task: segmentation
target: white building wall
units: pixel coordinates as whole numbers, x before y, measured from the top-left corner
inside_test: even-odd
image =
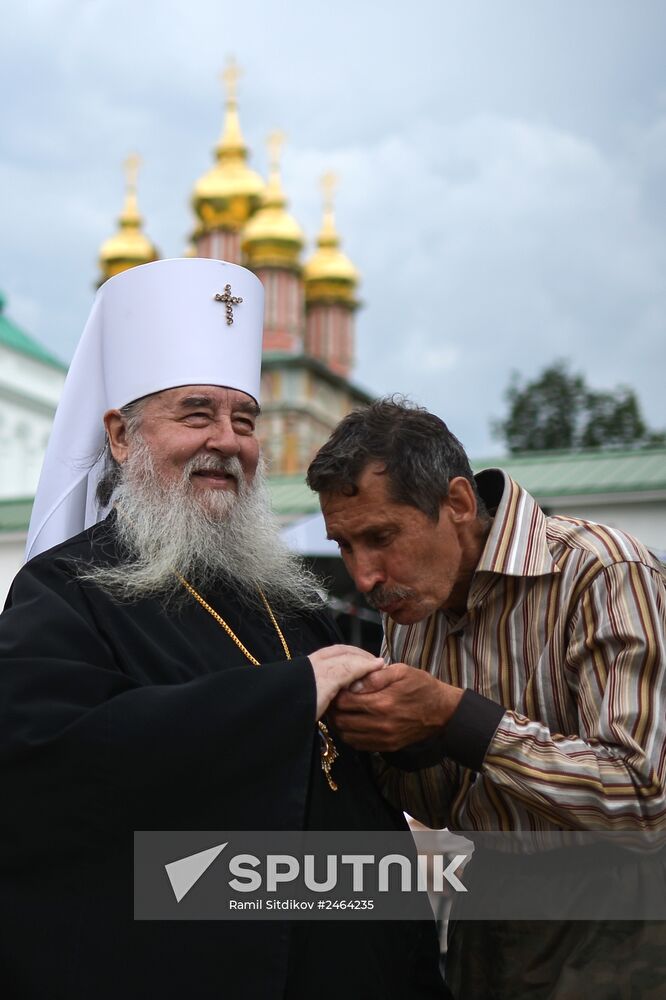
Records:
[[[55,367],[0,343],[0,390],[8,390],[15,395],[32,401],[35,405],[45,407],[54,412],[60,397],[66,373]]]
[[[67,373],[56,367],[0,343],[0,500],[34,497],[55,412]],[[13,579],[22,564],[26,539],[25,532],[7,532],[0,535],[0,609]]]
[[[594,498],[569,502],[564,499],[552,504],[545,505],[550,514],[564,514],[617,528],[632,535],[654,552],[662,559],[666,559],[666,498],[643,501],[636,499],[617,502],[595,502]]]
[[[0,344],[0,499],[34,496],[55,411],[65,379],[64,372]]]

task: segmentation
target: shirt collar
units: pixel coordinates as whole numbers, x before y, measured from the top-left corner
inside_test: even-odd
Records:
[[[534,499],[507,474],[498,468],[480,472],[475,478],[480,495],[490,510],[496,507],[493,523],[475,572],[487,572],[515,576],[541,576],[559,572],[559,568],[552,556],[548,544],[546,530],[546,517]]]

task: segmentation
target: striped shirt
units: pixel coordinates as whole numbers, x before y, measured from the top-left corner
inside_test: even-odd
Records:
[[[476,477],[480,493],[491,510],[493,489],[499,502],[471,587],[463,616],[442,610],[411,626],[385,620],[384,654],[387,662],[404,662],[451,684],[472,690],[499,705],[478,771],[462,765],[452,752],[436,764],[411,773],[377,760],[378,777],[385,796],[430,827],[480,831],[666,829],[666,581],[663,567],[639,542],[618,530],[563,516],[547,517],[527,492],[499,470],[488,470]]]

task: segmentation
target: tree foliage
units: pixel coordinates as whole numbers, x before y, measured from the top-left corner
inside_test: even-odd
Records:
[[[666,443],[666,433],[652,431],[646,426],[634,390],[621,385],[610,391],[595,391],[587,385],[582,375],[569,372],[567,361],[559,360],[547,367],[532,381],[523,382],[517,372],[513,373],[505,395],[508,406],[508,416],[492,423],[493,434],[502,440],[511,453],[530,451],[614,448],[640,448]]]

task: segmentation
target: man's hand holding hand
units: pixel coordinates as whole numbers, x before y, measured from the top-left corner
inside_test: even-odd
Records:
[[[383,670],[371,673],[353,684],[353,689],[341,691],[336,698],[332,707],[331,718],[345,741],[354,748],[368,751],[393,752],[411,744],[425,740],[440,732],[455,711],[464,691],[440,681],[426,672],[399,663],[385,666]]]

